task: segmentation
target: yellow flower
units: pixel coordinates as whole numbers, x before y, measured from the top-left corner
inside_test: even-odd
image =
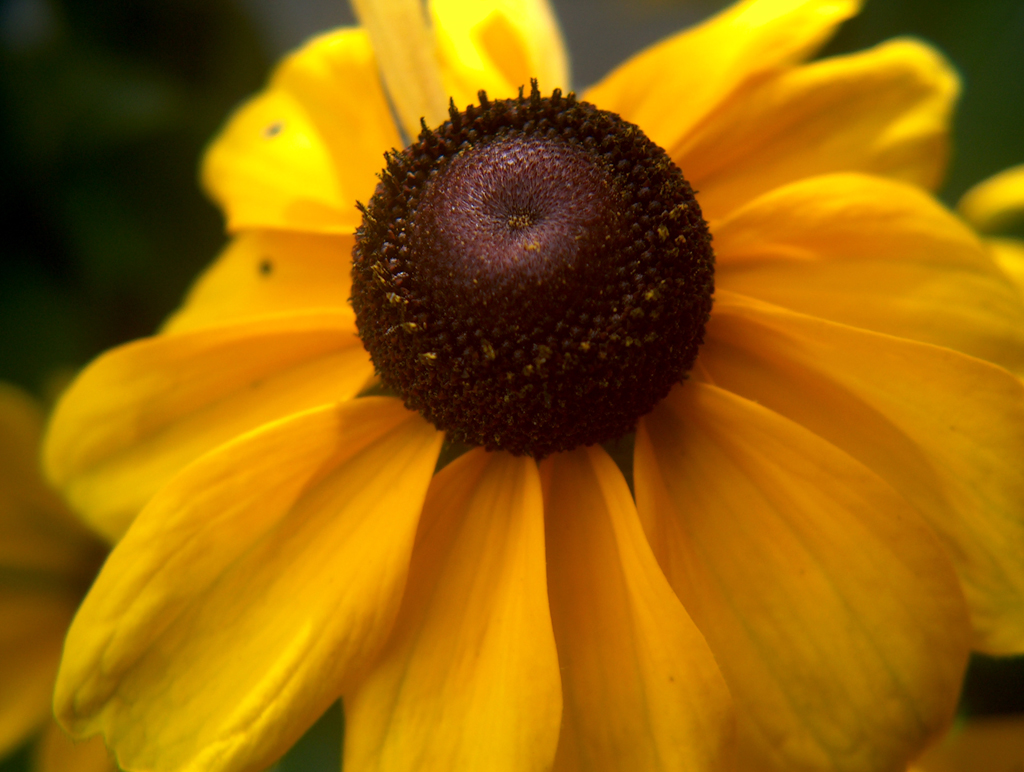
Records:
[[[973,232],[929,195],[942,173],[957,78],[937,52],[914,40],[895,40],[862,53],[803,64],[857,7],[855,0],[747,0],[633,58],[581,97],[641,127],[694,184],[718,258],[714,308],[692,377],[638,421],[634,461],[635,498],[609,454],[597,445],[534,459],[476,448],[435,472],[444,435],[393,396],[368,396],[377,382],[355,327],[349,257],[385,151],[446,118],[447,94],[461,107],[485,88],[492,99],[511,98],[534,77],[548,90],[570,82],[557,27],[544,0],[431,0],[429,27],[416,0],[356,3],[365,27],[325,33],[282,62],[266,90],[240,109],[208,151],[203,176],[235,236],[159,335],[115,349],[87,367],[57,409],[44,454],[47,472],[98,531],[120,540],[71,627],[54,701],[60,720],[77,736],[102,732],[127,770],[257,770],[282,753],[341,695],[346,715],[345,770],[726,770],[735,752],[742,770],[888,770],[902,767],[950,723],[969,647],[1002,654],[1024,650],[1024,385],[1024,303]]]
[[[102,772],[113,768],[106,750],[100,741],[72,744],[51,718],[51,696],[65,633],[76,608],[104,554],[100,545],[71,515],[55,493],[45,484],[37,467],[43,422],[41,410],[29,396],[9,385],[0,382],[0,621],[0,760],[34,733],[46,728],[36,750],[36,767],[42,772]]]

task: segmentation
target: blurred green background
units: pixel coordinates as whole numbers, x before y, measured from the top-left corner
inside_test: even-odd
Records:
[[[235,104],[262,85],[273,59],[319,29],[352,20],[344,2],[249,0],[0,0],[0,377],[47,397],[68,374],[108,347],[152,332],[224,241],[221,216],[199,191],[195,173],[202,149]],[[851,52],[896,35],[919,35],[940,47],[963,73],[964,92],[956,123],[954,156],[942,197],[951,204],[973,183],[1024,158],[1024,1],[1014,0],[872,0],[859,18],[848,23],[824,53]],[[635,50],[724,6],[716,0],[555,0],[573,59],[575,87],[587,86]],[[971,714],[1024,711],[1024,662],[973,661],[963,697],[963,710]],[[337,769],[340,711],[335,707],[279,766],[283,770]],[[1,772],[27,768],[27,751],[0,764]]]

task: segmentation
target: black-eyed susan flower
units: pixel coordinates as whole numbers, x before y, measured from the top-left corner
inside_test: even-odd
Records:
[[[42,772],[107,772],[114,769],[105,747],[98,739],[73,744],[52,719],[52,692],[65,633],[76,608],[105,554],[101,544],[70,514],[62,501],[45,483],[37,467],[44,419],[40,408],[30,396],[7,383],[0,383],[0,664],[0,759],[34,735],[38,735],[35,768]]]
[[[280,754],[340,695],[345,702],[345,770],[713,770],[817,770],[898,770],[950,722],[969,647],[1000,654],[1024,647],[1024,384],[1024,306],[975,233],[928,194],[941,177],[957,77],[937,52],[914,40],[895,40],[863,53],[804,63],[858,4],[852,0],[749,0],[638,55],[578,98],[569,95],[566,56],[546,2],[432,0],[429,25],[418,2],[357,2],[363,26],[320,36],[279,65],[266,90],[240,109],[208,151],[202,176],[226,213],[233,240],[158,335],[108,352],[83,372],[57,409],[46,451],[47,472],[98,531],[120,540],[72,625],[57,686],[57,716],[77,735],[101,732],[127,770],[258,770]],[[632,490],[602,444],[636,426]],[[475,447],[445,465],[444,435]]]

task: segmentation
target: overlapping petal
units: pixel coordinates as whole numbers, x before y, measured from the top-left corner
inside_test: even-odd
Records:
[[[989,239],[987,243],[994,259],[999,266],[1015,285],[1020,293],[1024,297],[1024,241],[1012,239]]]
[[[628,486],[611,458],[601,448],[593,447],[555,455],[543,462],[550,604],[562,673],[563,719],[555,770],[646,772],[677,770],[725,770],[731,768],[733,731],[732,703],[711,651],[667,583],[645,539]]]
[[[431,0],[430,6],[446,92],[453,97],[458,110],[477,101],[477,90],[485,89],[490,98],[507,98],[515,96],[521,86],[529,90],[531,78],[537,78],[542,92],[549,93],[553,88],[570,89],[570,79],[568,57],[554,13],[547,0]]]
[[[782,70],[806,58],[824,44],[841,22],[858,12],[860,0],[746,0],[733,5],[702,24],[686,30],[630,59],[585,93],[583,98],[640,126],[655,143],[667,150],[679,146],[714,107],[729,101],[740,87]]]
[[[45,448],[45,466],[51,479],[97,531],[113,541],[120,536],[145,502],[182,467],[210,449],[264,423],[310,407],[346,400],[354,396],[372,375],[372,366],[355,333],[351,312],[313,311],[159,336],[122,346],[96,359],[71,386],[54,413]]]
[[[984,245],[964,223],[922,191],[908,184],[858,174],[837,174],[805,179],[766,193],[713,225],[717,262],[716,285],[801,312],[872,330],[949,347],[1024,374],[1024,300],[991,258]]]
[[[386,150],[402,145],[380,83],[373,51],[366,31],[353,28],[327,33],[312,40],[280,64],[267,89],[240,108],[211,146],[204,159],[202,177],[206,189],[225,212],[229,231],[247,228],[274,228],[322,233],[353,233],[361,219],[354,202],[367,201],[373,192]]]
[[[981,231],[992,232],[998,231],[1024,216],[1024,164],[1005,170],[977,184],[965,193],[958,203],[958,209],[965,218]]]
[[[393,398],[369,398],[317,409],[265,426],[211,453],[181,473],[151,501],[108,560],[70,628],[55,695],[57,717],[79,737],[102,731],[123,767],[156,770],[261,770],[292,744],[341,693],[348,678],[369,662],[388,634],[399,607],[419,515],[441,443],[441,435]]]
[[[348,301],[351,287],[350,265],[354,238],[348,235],[327,235],[260,230],[250,230],[238,234],[195,282],[182,305],[164,324],[163,332],[176,332],[237,322],[259,316],[324,309],[352,314]]]
[[[555,753],[561,713],[559,667],[548,607],[545,567],[543,503],[536,463],[530,458],[487,453],[477,448],[446,467],[433,481],[425,503],[402,609],[389,643],[364,682],[345,700],[347,732],[344,765],[345,770],[417,771],[431,769],[524,772],[549,769]]]
[[[638,506],[659,563],[716,654],[737,705],[740,769],[869,771],[896,769],[951,721],[970,642],[970,622],[951,561],[924,522],[895,491],[861,464],[802,427],[757,405],[706,383],[693,382],[677,388],[639,425],[634,472]]]
[[[719,293],[699,363],[714,383],[791,418],[865,464],[913,505],[943,541],[958,571],[972,615],[975,648],[992,653],[1019,652],[1024,646],[1024,563],[1020,559],[1024,541],[1024,470],[1018,460],[1024,456],[1024,382],[1001,368],[950,350],[879,334],[809,317],[723,291]]]
[[[930,189],[938,185],[945,168],[951,112],[959,90],[959,79],[949,63],[935,50],[914,40],[893,40],[864,52],[822,60],[755,83],[724,103],[679,144],[665,148],[698,193],[704,217],[715,220],[770,189],[805,177],[844,171],[857,171],[891,177]]]

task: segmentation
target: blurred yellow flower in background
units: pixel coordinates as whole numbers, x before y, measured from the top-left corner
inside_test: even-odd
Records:
[[[0,621],[0,760],[32,734],[44,732],[36,748],[36,768],[43,772],[100,772],[114,769],[106,749],[99,740],[73,744],[51,718],[52,691],[66,629],[104,554],[103,546],[70,514],[61,499],[46,485],[38,468],[43,422],[42,410],[31,397],[12,386],[0,382]]]
[[[203,176],[235,236],[159,335],[112,350],[86,369],[57,408],[46,447],[46,472],[97,531],[119,542],[72,626],[55,696],[59,719],[77,736],[102,733],[126,770],[257,770],[284,752],[339,695],[346,705],[345,769],[728,769],[735,752],[742,770],[888,770],[903,767],[950,723],[969,647],[996,654],[1024,651],[1024,385],[1024,302],[975,234],[929,195],[942,177],[957,77],[934,49],[913,40],[895,40],[861,53],[803,64],[859,6],[852,0],[748,0],[637,55],[581,97],[636,124],[673,159],[697,191],[717,256],[715,305],[693,376],[638,422],[634,463],[635,497],[610,456],[598,445],[535,460],[475,448],[434,474],[444,437],[397,398],[364,394],[377,383],[348,303],[357,202],[372,196],[384,152],[446,117],[447,96],[464,106],[481,89],[500,100],[537,77],[545,89],[568,86],[567,58],[549,7],[539,0],[432,0],[429,27],[417,2],[357,2],[365,27],[326,33],[280,63],[267,89],[239,110],[207,152]]]

